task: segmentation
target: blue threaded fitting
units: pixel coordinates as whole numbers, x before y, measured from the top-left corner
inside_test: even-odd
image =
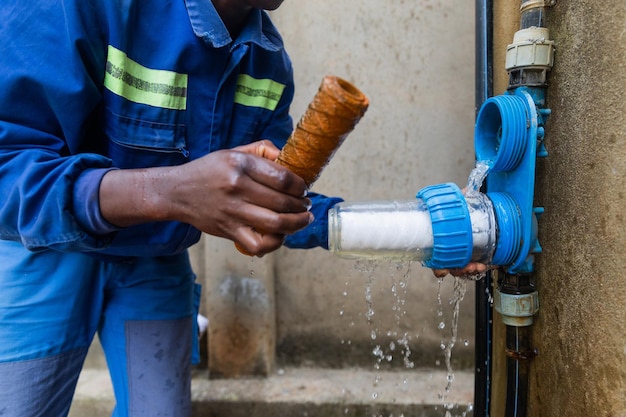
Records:
[[[523,234],[521,212],[519,207],[511,195],[503,192],[486,193],[492,202],[498,228],[498,236],[492,262],[495,265],[509,265],[516,259],[522,246]]]
[[[432,224],[434,242],[432,257],[424,263],[426,267],[440,269],[464,267],[471,259],[473,248],[472,226],[468,208],[464,197],[458,186],[452,183],[447,183],[425,187],[417,193],[417,197],[423,200],[428,208]]]
[[[527,144],[527,125],[529,118],[526,104],[523,98],[511,94],[492,97],[485,101],[478,114],[475,129],[475,149],[477,161],[486,161],[490,164],[490,172],[506,172],[515,169],[522,159]]]

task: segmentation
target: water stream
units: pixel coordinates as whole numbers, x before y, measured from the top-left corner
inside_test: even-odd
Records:
[[[406,369],[411,369],[415,366],[411,359],[410,341],[413,335],[405,331],[391,329],[383,333],[375,326],[374,317],[376,313],[373,294],[374,273],[380,262],[386,260],[382,258],[377,260],[358,260],[355,265],[355,269],[364,273],[368,276],[364,292],[366,308],[365,317],[371,329],[370,337],[375,344],[371,354],[375,357],[374,369],[379,370],[382,364],[394,360],[394,355],[402,358],[403,364]],[[462,277],[453,277],[453,293],[449,301],[452,311],[451,321],[448,326],[444,318],[444,304],[442,300],[442,285],[447,278],[438,279],[436,299],[436,312],[438,319],[437,327],[442,336],[440,347],[443,352],[444,363],[446,372],[446,383],[438,397],[442,402],[446,417],[453,417],[452,411],[461,404],[448,403],[447,398],[452,388],[454,380],[454,370],[452,364],[452,352],[458,341],[458,331],[461,303],[465,297],[467,289],[467,283],[482,279],[484,274]],[[411,261],[403,262],[393,264],[391,259],[390,261],[391,293],[394,300],[392,308],[395,320],[395,329],[402,329],[402,320],[406,318],[407,289],[409,282],[411,270]],[[490,169],[490,163],[479,161],[469,175],[465,193],[467,195],[478,193]],[[376,375],[373,386],[372,399],[377,400],[380,394],[375,390],[383,377]],[[459,417],[464,417],[474,409],[470,403],[465,411],[460,411]],[[387,336],[388,346],[377,341],[381,335]],[[463,345],[468,347],[469,341],[464,339]],[[342,293],[347,297],[347,289]],[[398,271],[402,277],[397,279]]]
[[[491,167],[491,162],[487,161],[477,161],[474,169],[469,173],[467,185],[466,190],[466,194],[475,193],[479,191],[485,179],[488,174]]]

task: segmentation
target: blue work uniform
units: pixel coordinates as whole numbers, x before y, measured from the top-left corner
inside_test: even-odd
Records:
[[[190,416],[190,357],[199,293],[186,251],[202,235],[195,227],[177,222],[156,222],[121,229],[107,222],[100,213],[98,191],[101,179],[108,170],[179,165],[212,152],[268,138],[281,148],[293,127],[288,109],[294,94],[292,67],[281,38],[265,12],[253,9],[236,39],[231,38],[210,0],[34,0],[28,1],[4,0],[0,13],[0,196],[0,416],[66,416],[85,355],[95,333],[99,333],[113,381],[117,404],[114,416]],[[340,199],[312,194],[315,223],[287,238],[285,245],[296,248],[326,247],[326,211]]]

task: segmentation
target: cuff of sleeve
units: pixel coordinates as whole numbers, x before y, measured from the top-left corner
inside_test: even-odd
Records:
[[[328,250],[328,211],[336,204],[344,200],[337,197],[328,197],[313,193],[308,193],[313,204],[311,211],[315,217],[314,222],[302,230],[288,236],[285,240],[284,245],[292,249],[308,249],[318,247]]]
[[[109,171],[116,168],[104,168],[100,169],[93,169],[85,171],[77,180],[74,186],[73,195],[73,210],[76,220],[85,231],[93,235],[104,235],[121,230],[122,228],[113,225],[103,218],[100,208],[99,197],[99,192],[100,184],[104,175]]]

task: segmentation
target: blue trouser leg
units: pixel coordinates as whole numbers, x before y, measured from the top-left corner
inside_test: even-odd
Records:
[[[68,255],[61,259],[55,253],[47,252],[32,253],[25,251],[20,244],[9,242],[0,242],[0,415],[12,417],[48,416],[55,417],[67,414],[77,379],[87,351],[98,325],[103,298],[98,296],[97,288],[101,286],[92,260],[80,255]],[[92,276],[96,278],[84,279]]]
[[[119,264],[115,279],[106,289],[106,305],[100,330],[100,337],[112,377],[117,401],[116,417],[170,416],[182,417],[191,415],[190,391],[190,370],[192,347],[192,330],[194,326],[194,276],[187,262],[182,262],[177,258],[152,258],[150,262],[138,261],[131,265]]]
[[[69,408],[77,379],[93,335],[98,328],[113,380],[117,403],[115,416],[189,416],[190,359],[192,331],[194,280],[186,254],[167,258],[147,258],[127,263],[107,263],[79,254],[63,254],[49,251],[30,253],[15,243],[0,241],[0,414],[4,417],[65,416]]]

